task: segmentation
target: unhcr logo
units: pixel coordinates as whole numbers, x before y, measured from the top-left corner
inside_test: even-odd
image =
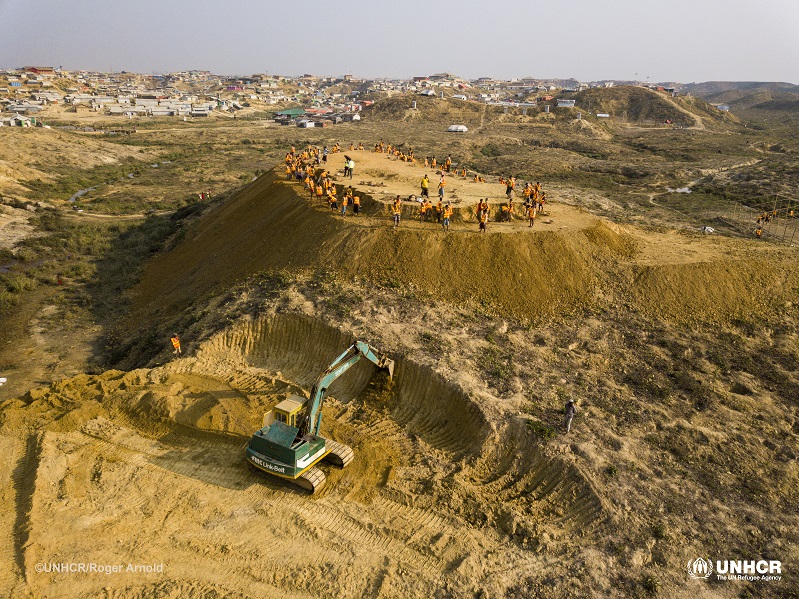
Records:
[[[688,561],[686,569],[691,579],[708,580],[715,572],[715,580],[724,581],[740,580],[765,582],[782,580],[782,561],[774,560],[716,560],[714,568],[713,560],[699,557]]]
[[[694,579],[706,579],[710,577],[713,571],[713,568],[711,559],[705,559],[700,557],[692,560],[689,560],[687,564],[687,570],[690,577]]]
[[[775,560],[717,560],[716,565],[717,579],[722,580],[768,581],[781,581],[782,577],[782,565],[781,561]]]

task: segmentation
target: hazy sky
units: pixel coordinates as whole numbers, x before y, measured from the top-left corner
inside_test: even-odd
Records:
[[[527,0],[461,1],[375,0],[360,3],[311,0],[274,2],[263,0],[0,0],[0,67],[35,65],[106,71],[161,72],[196,69],[225,74],[298,74],[408,77],[447,71],[470,79],[481,76],[597,79],[630,79],[686,82],[716,80],[799,81],[799,0]]]

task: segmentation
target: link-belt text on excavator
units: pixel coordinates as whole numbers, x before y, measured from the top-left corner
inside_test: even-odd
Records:
[[[254,456],[250,456],[250,459],[259,466],[266,468],[269,470],[280,473],[286,473],[286,468],[269,463]]]

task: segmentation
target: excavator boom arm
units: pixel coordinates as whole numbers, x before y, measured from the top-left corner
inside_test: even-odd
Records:
[[[326,370],[322,372],[315,382],[309,399],[307,411],[301,429],[302,434],[310,433],[317,436],[321,423],[321,416],[320,409],[328,388],[333,382],[363,358],[368,359],[379,368],[383,368],[389,370],[389,378],[393,377],[394,361],[362,341],[356,341],[330,364]]]

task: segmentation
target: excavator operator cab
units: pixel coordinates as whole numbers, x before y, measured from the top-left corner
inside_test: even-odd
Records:
[[[308,400],[296,395],[292,395],[275,406],[272,411],[265,416],[264,421],[264,425],[270,424],[273,421],[278,421],[289,426],[298,427],[306,404]]]

